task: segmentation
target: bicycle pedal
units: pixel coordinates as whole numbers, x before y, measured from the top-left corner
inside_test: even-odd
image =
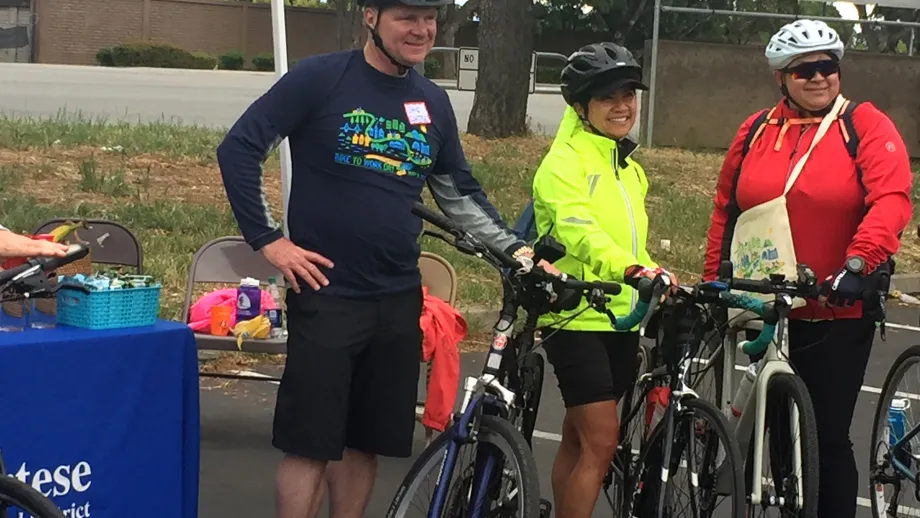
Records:
[[[541,518],[550,518],[552,511],[552,504],[547,500],[540,498],[539,509],[540,507],[539,516]]]

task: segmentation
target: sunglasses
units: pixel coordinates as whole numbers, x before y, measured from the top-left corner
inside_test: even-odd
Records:
[[[827,77],[839,73],[840,69],[839,63],[832,60],[821,60],[823,61],[808,62],[784,69],[783,71],[790,74],[794,79],[801,80],[812,80],[819,71],[823,77]]]

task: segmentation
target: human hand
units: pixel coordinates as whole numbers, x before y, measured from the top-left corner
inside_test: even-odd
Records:
[[[69,249],[69,245],[43,240],[35,239],[8,231],[0,231],[0,258],[41,257],[64,257]]]
[[[863,280],[862,276],[843,268],[835,274],[827,277],[822,285],[818,300],[821,305],[826,306],[828,302],[831,306],[843,307],[849,307],[854,305],[862,297]]]
[[[545,272],[555,276],[560,276],[562,272],[551,263],[545,260],[541,260],[538,264],[538,266],[541,266]]]
[[[635,286],[639,278],[645,277],[654,281],[660,277],[664,276],[669,287],[662,295],[660,302],[664,302],[668,295],[678,292],[679,287],[679,283],[676,275],[660,267],[652,268],[648,268],[641,265],[632,265],[625,270],[624,274],[624,278],[627,284]]]
[[[551,263],[545,260],[541,259],[536,265],[539,266],[546,272],[552,275],[557,276],[561,275],[562,272]],[[532,259],[535,255],[534,250],[526,249],[520,254]]]
[[[261,252],[270,263],[281,271],[295,293],[300,293],[298,277],[304,280],[315,290],[320,290],[320,285],[327,286],[329,281],[316,265],[318,264],[330,268],[334,267],[332,261],[314,252],[306,250],[297,246],[286,237],[283,237],[261,248]]]

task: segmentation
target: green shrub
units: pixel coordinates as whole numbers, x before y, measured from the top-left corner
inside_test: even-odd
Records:
[[[427,56],[424,62],[424,73],[425,77],[430,78],[441,77],[438,75],[440,71],[441,65],[440,61],[436,58],[431,56]]]
[[[191,54],[193,59],[192,68],[199,69],[216,69],[218,60],[215,57],[205,52],[197,51]]]
[[[204,52],[198,52],[192,53],[173,45],[162,43],[138,42],[130,42],[112,47],[110,51],[111,59],[111,66],[122,67],[143,67],[197,69],[213,69],[216,65],[217,59]],[[97,61],[108,60],[109,50],[103,49],[97,53]]]
[[[563,66],[560,62],[560,64],[551,66],[543,65],[538,65],[536,68],[535,79],[536,83],[553,84],[561,84],[561,79],[560,77]]]
[[[274,58],[272,54],[268,53],[262,53],[257,55],[252,58],[252,63],[254,67],[257,71],[274,71],[275,69]]]
[[[110,46],[99,50],[96,55],[96,60],[99,65],[104,66],[111,67],[115,66],[113,59],[113,50]]]
[[[242,52],[238,51],[230,51],[220,56],[220,68],[227,70],[240,70],[244,68],[245,62],[245,58]]]

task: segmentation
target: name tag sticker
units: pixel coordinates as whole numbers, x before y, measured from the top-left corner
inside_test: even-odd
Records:
[[[432,124],[426,103],[422,101],[417,102],[408,102],[404,103],[405,110],[409,123],[413,125],[426,124]]]

